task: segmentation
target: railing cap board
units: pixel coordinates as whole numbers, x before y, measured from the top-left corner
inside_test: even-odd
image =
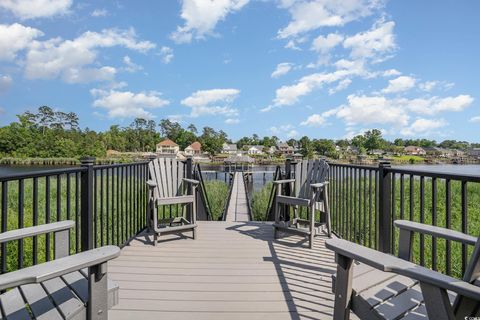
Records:
[[[63,221],[46,224],[30,227],[9,231],[0,234],[0,243],[2,243],[34,236],[49,233],[61,231],[70,229],[75,226],[75,222],[70,220]]]

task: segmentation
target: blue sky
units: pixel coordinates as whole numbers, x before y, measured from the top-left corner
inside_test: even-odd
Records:
[[[228,0],[136,1],[0,0],[0,126],[15,120],[15,115],[45,105],[64,111],[74,111],[80,116],[81,126],[103,131],[113,124],[128,125],[136,116],[156,119],[169,118],[186,125],[209,126],[226,131],[233,140],[256,132],[261,136],[274,134],[283,139],[307,135],[313,138],[348,138],[371,128],[381,129],[386,137],[449,139],[479,141],[480,116],[478,90],[480,39],[480,1],[462,1],[302,0]]]

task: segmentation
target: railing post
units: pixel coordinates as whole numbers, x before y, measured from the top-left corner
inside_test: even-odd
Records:
[[[392,253],[391,251],[392,245],[391,241],[392,237],[392,212],[391,207],[392,187],[392,183],[391,172],[387,171],[391,167],[390,162],[379,162],[379,215],[378,228],[379,250],[386,253]]]
[[[94,201],[93,203],[94,187],[94,173],[93,166],[95,162],[95,157],[87,157],[81,159],[81,166],[87,168],[87,170],[81,173],[81,245],[81,251],[85,251],[93,249],[94,245],[93,240],[93,229],[94,231],[93,225],[94,221],[93,216]]]
[[[285,178],[283,179],[292,179],[292,160],[291,158],[287,158],[285,164]],[[281,207],[281,208],[283,215],[284,221],[290,221],[290,206],[286,205],[285,205]],[[293,191],[290,183],[289,183],[285,185],[284,193],[282,191],[282,194],[286,194],[286,195],[293,196],[292,193]],[[283,188],[282,184],[276,186],[279,188]]]
[[[193,160],[192,156],[187,156],[186,165],[186,178],[189,179],[193,179],[192,170],[193,172]],[[187,216],[189,220],[189,221],[193,221],[192,212],[192,208],[189,204],[187,207]],[[191,184],[187,184],[187,194],[191,194],[192,190],[192,188]],[[197,190],[197,188],[193,189],[196,190]],[[197,197],[194,198],[197,199]]]

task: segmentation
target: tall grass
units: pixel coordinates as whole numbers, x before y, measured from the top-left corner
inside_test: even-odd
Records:
[[[268,202],[270,197],[271,191],[273,186],[273,182],[268,182],[258,191],[253,191],[252,204],[252,214],[255,221],[264,221],[268,218],[266,214],[269,204]]]
[[[214,221],[220,220],[223,214],[226,204],[228,197],[229,188],[228,184],[224,183],[223,181],[217,180],[210,180],[204,182],[206,192],[210,206],[212,217]]]

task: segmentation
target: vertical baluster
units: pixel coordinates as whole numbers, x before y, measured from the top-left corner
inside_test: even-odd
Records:
[[[379,171],[375,170],[375,186],[374,205],[374,210],[375,220],[376,224],[378,224],[379,218],[379,200],[378,202],[379,194]],[[374,248],[378,250],[378,232],[376,227],[374,227],[373,230],[375,233],[373,238],[374,240]]]
[[[120,167],[120,189],[119,193],[120,199],[120,224],[121,232],[120,241],[118,245],[123,244],[125,232],[125,223],[124,219],[125,215],[124,190],[124,166]]]
[[[395,244],[395,230],[394,225],[393,225],[396,218],[396,174],[392,172],[391,191],[391,212],[392,216],[390,220],[391,220],[391,223],[390,230],[392,230],[391,235],[391,245],[390,252],[394,254]]]
[[[2,233],[7,231],[8,223],[7,218],[8,220],[8,182],[3,180],[2,185],[2,222],[1,229]],[[2,243],[1,246],[2,259],[1,260],[1,273],[3,274],[7,272],[7,252],[6,243]]]
[[[372,192],[372,170],[369,170],[369,230],[368,239],[369,237],[368,246],[371,247],[372,247],[372,219],[373,221],[372,216],[373,216],[372,207],[373,202],[372,200],[375,195]]]
[[[93,239],[94,247],[98,247],[98,233],[99,229],[98,222],[98,215],[99,217],[98,209],[99,211],[98,205],[99,201],[98,200],[99,185],[98,176],[97,170],[95,168],[93,175],[93,194],[94,200],[93,211]]]
[[[56,217],[56,221],[61,221],[61,175],[56,175]],[[55,237],[54,240],[54,248],[53,246],[54,254],[54,258],[56,254],[55,250],[56,246],[55,241]]]
[[[425,177],[421,175],[420,180],[420,223],[424,223],[425,217]],[[420,233],[420,265],[423,266],[425,265],[424,251],[424,235]]]
[[[404,181],[404,176],[403,172],[400,176],[400,219],[404,219],[405,202],[405,198]]]
[[[117,229],[116,239],[117,241],[116,245],[120,245],[120,223],[121,217],[120,196],[121,189],[120,184],[120,167],[116,167],[116,178],[117,182],[116,189],[116,201],[117,203],[115,216]]]
[[[38,225],[38,178],[33,178],[33,195],[32,199],[33,217],[33,224],[34,226]],[[34,235],[33,239],[32,248],[33,249],[32,256],[33,265],[36,265],[38,262],[38,237]]]
[[[445,227],[449,229],[451,229],[451,181],[450,179],[446,179],[446,195],[445,193],[446,199],[445,203],[446,217],[446,223]],[[447,275],[451,275],[451,244],[450,240],[446,240],[446,252],[445,256],[446,260],[446,273]]]
[[[106,237],[106,244],[109,245],[111,244],[110,232],[109,232],[111,228],[109,216],[110,214],[110,189],[112,186],[110,176],[110,168],[106,168],[106,195],[105,204],[106,208],[105,213],[105,220],[106,229],[105,227]],[[113,195],[113,191],[112,189],[112,193]]]
[[[105,242],[104,237],[104,229],[105,231],[104,224],[104,213],[105,215],[104,208],[104,170],[100,168],[100,243],[103,247]]]
[[[467,185],[467,181],[463,180],[461,183],[461,218],[462,220],[461,231],[466,234],[468,233],[468,214]],[[466,273],[465,272],[467,262],[468,258],[468,253],[467,248],[465,244],[462,244],[462,274]]]
[[[409,178],[409,197],[410,201],[409,204],[409,220],[412,221],[413,221],[414,211],[414,176],[411,174]]]
[[[432,225],[435,226],[437,225],[437,179],[432,177],[431,181],[432,187]],[[433,270],[437,270],[437,242],[436,237],[432,237],[432,250],[431,254],[432,264],[432,268]]]
[[[356,193],[357,185],[357,170],[356,168],[352,168],[353,187],[352,190],[353,195],[352,200],[353,198],[353,205],[352,203],[353,209],[352,211],[353,215],[353,240],[356,244],[357,242],[357,225],[358,221],[357,216],[358,216],[357,207],[357,191]]]
[[[18,182],[18,229],[22,229],[24,226],[24,181],[25,180],[21,179]],[[22,269],[23,267],[23,239],[19,239],[18,242],[18,269]]]
[[[363,232],[364,240],[363,245],[366,246],[368,237],[367,232],[367,183],[367,171],[365,168],[363,171],[363,220]]]
[[[79,251],[80,243],[79,245],[80,233],[80,219],[79,215],[80,205],[79,206],[80,200],[80,176],[79,172],[76,172],[75,175],[75,227],[75,251],[77,254],[80,250]]]
[[[45,188],[45,222],[46,224],[50,223],[50,177],[46,175]],[[50,234],[46,234],[45,250],[46,256],[46,261],[50,261]]]

